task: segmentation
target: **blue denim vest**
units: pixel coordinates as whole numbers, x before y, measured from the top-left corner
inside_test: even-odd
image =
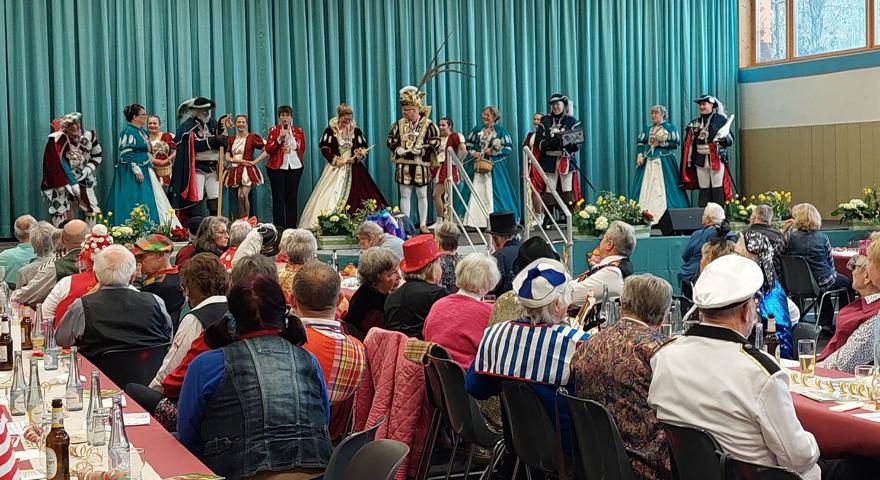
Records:
[[[263,335],[235,342],[223,348],[224,358],[224,375],[221,383],[206,405],[201,431],[204,447],[201,459],[212,471],[227,478],[249,477],[263,471],[280,471],[295,468],[325,468],[332,452],[323,401],[322,388],[315,363],[308,352],[275,335]]]

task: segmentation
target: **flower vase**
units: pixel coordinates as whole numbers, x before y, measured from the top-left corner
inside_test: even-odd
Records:
[[[635,238],[649,238],[651,234],[651,225],[633,225],[635,233]]]
[[[322,250],[339,250],[352,248],[356,248],[356,245],[348,235],[321,235],[316,237],[318,248]]]
[[[731,222],[729,223],[730,231],[733,232],[741,232],[747,230],[749,226],[749,224],[745,222]]]
[[[848,222],[851,230],[880,230],[880,225],[878,225],[877,220],[870,219],[866,220],[854,219]]]

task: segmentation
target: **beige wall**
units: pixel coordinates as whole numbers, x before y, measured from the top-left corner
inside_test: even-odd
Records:
[[[829,213],[840,203],[861,195],[861,190],[866,186],[880,185],[880,121],[868,122],[785,127],[744,130],[740,131],[740,149],[743,168],[742,175],[743,183],[742,190],[749,194],[770,190],[782,190],[791,191],[795,202],[809,202],[815,204],[825,218],[830,218]]]

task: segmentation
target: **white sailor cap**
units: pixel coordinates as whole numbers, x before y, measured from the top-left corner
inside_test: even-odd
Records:
[[[738,255],[731,254],[720,257],[708,264],[703,270],[693,288],[693,298],[694,306],[703,309],[715,309],[733,306],[754,296],[763,285],[764,278],[762,270],[754,261]]]

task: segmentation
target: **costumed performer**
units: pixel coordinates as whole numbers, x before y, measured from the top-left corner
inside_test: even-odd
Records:
[[[468,202],[468,211],[464,221],[465,225],[482,228],[488,227],[488,215],[496,211],[513,212],[516,219],[519,211],[506,163],[507,159],[512,152],[512,139],[506,129],[497,123],[502,115],[495,106],[489,105],[483,109],[482,116],[483,125],[474,126],[467,138],[467,148],[473,162],[473,182],[474,189]],[[480,206],[480,201],[485,208],[485,215]]]
[[[641,208],[650,212],[653,216],[653,223],[656,224],[668,209],[689,207],[689,201],[679,186],[679,175],[675,154],[680,142],[679,133],[673,124],[667,120],[667,108],[662,105],[654,105],[650,111],[652,124],[644,128],[637,139],[637,167],[630,197],[637,200]]]
[[[454,131],[454,122],[448,117],[442,117],[438,123],[440,135],[440,146],[436,158],[436,166],[431,166],[431,172],[434,184],[432,194],[435,210],[435,223],[428,228],[435,228],[444,221],[446,213],[446,204],[452,202],[451,193],[447,192],[446,183],[448,179],[448,169],[446,163],[448,150],[452,150],[458,157],[460,161],[466,157],[467,151],[465,139],[462,134]],[[452,165],[452,182],[458,184],[460,179],[457,166]],[[451,217],[445,221],[452,221]]]
[[[573,103],[569,97],[556,93],[549,98],[550,114],[543,116],[535,134],[537,147],[540,154],[539,162],[547,178],[546,191],[556,190],[557,184],[561,183],[561,193],[560,197],[571,210],[576,200],[573,191],[573,179],[577,161],[576,153],[579,149],[579,143],[566,139],[566,134],[570,134],[581,129],[581,122],[572,116],[573,108]],[[544,193],[544,202],[548,207],[556,204],[555,199],[548,193]]]
[[[249,196],[251,189],[263,183],[263,177],[258,165],[268,154],[264,151],[254,158],[254,150],[264,150],[265,142],[259,134],[248,131],[248,116],[242,114],[235,116],[236,134],[232,139],[226,155],[226,160],[231,166],[225,175],[224,181],[226,187],[237,189],[237,196],[239,207],[239,218],[249,218],[251,213],[251,206]]]
[[[297,224],[298,200],[298,189],[303,171],[303,160],[306,146],[304,133],[302,128],[292,125],[292,108],[286,104],[277,108],[278,124],[269,129],[265,151],[270,155],[266,167],[272,191],[273,223],[279,231],[289,228],[296,228]]]
[[[177,154],[174,137],[170,132],[161,132],[161,118],[157,115],[153,114],[148,117],[147,128],[149,134],[150,150],[150,154],[152,162],[152,167],[164,190],[167,192],[170,186],[172,169],[172,165]]]
[[[722,205],[733,197],[733,187],[728,167],[728,157],[727,148],[734,143],[734,136],[731,130],[732,116],[729,120],[724,106],[715,96],[703,95],[694,101],[698,104],[700,115],[687,125],[680,170],[683,190],[699,190],[699,206],[702,207],[711,202]]]
[[[81,122],[82,116],[79,112],[72,112],[52,121],[53,132],[49,135],[44,151],[41,191],[48,204],[48,210],[53,224],[57,227],[65,220],[75,219],[74,208],[78,207],[84,212],[86,220],[90,225],[95,223],[97,214],[101,212],[95,192],[96,180],[95,172],[102,161],[102,149],[95,130],[83,131]]]

